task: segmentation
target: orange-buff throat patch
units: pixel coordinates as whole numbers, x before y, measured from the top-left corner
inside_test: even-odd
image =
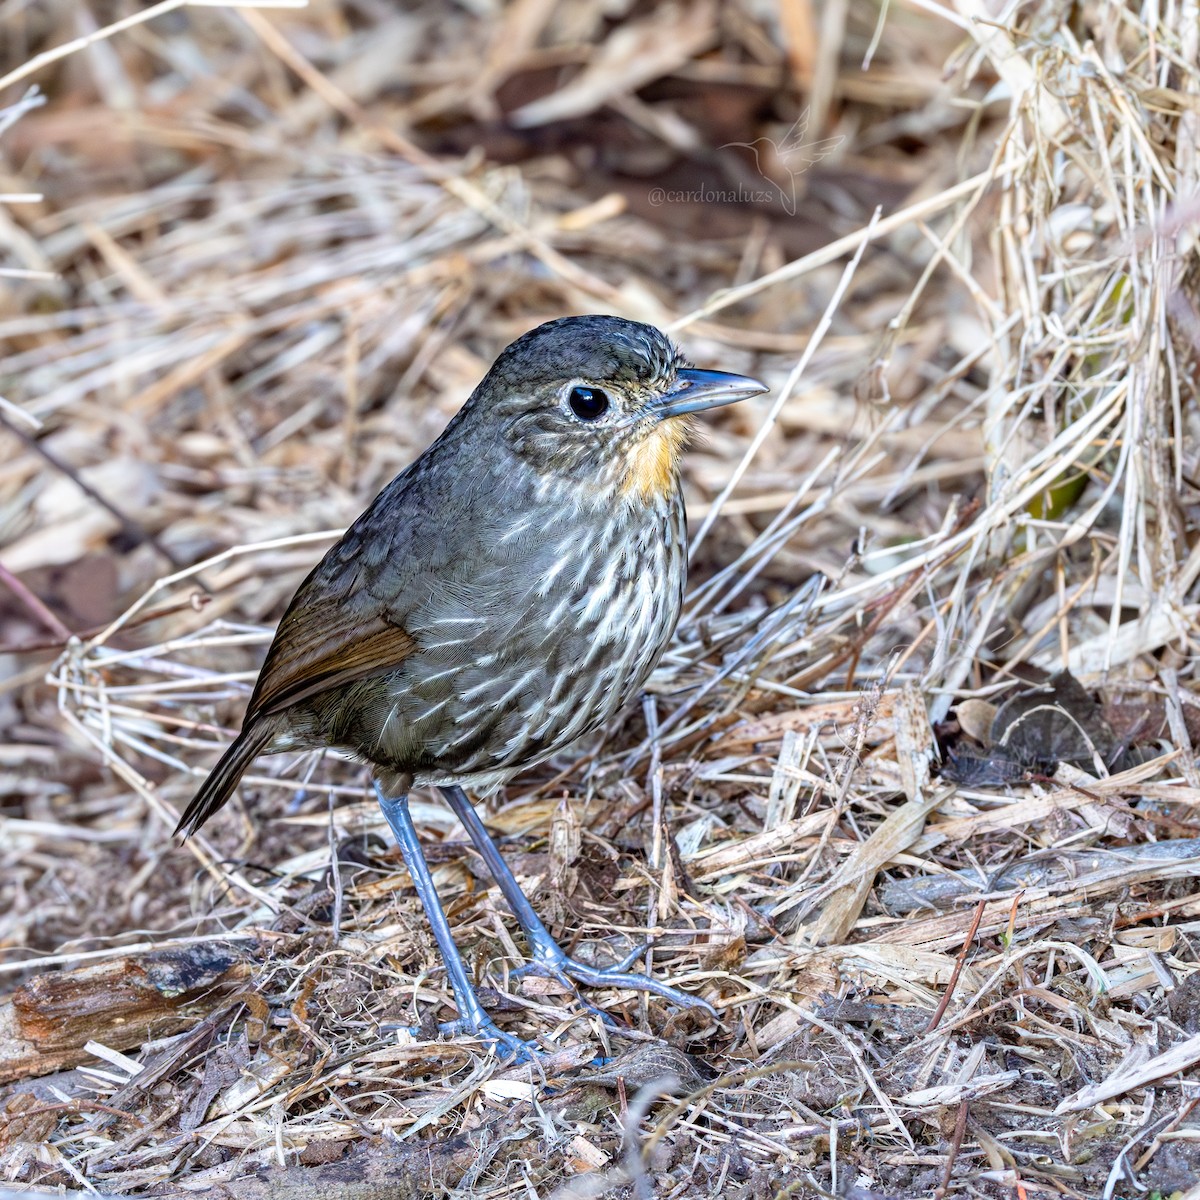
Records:
[[[627,453],[627,471],[623,483],[623,491],[647,501],[662,497],[673,487],[680,455],[690,440],[692,420],[676,416],[663,421],[657,425]]]

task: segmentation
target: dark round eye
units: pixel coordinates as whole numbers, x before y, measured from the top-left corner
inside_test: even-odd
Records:
[[[610,401],[605,392],[599,389],[581,386],[576,386],[569,392],[568,403],[573,413],[583,421],[596,421],[609,409]]]

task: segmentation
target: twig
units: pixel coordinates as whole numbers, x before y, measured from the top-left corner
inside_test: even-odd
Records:
[[[677,331],[703,318],[740,302],[775,284],[796,278],[835,261],[847,253],[857,250],[868,241],[880,238],[911,222],[930,216],[976,191],[981,192],[994,181],[997,171],[988,170],[854,232],[746,284],[718,292],[701,306],[671,323],[670,331]]]
[[[76,52],[126,30],[181,8],[192,6],[213,7],[242,7],[248,5],[270,8],[304,8],[308,0],[163,0],[158,4],[112,23],[102,28],[38,54],[0,79],[1,90]]]
[[[453,171],[398,132],[373,120],[365,110],[317,69],[271,25],[252,9],[241,13],[243,20],[282,61],[328,104],[374,137],[378,142],[418,167],[448,192],[515,239],[556,275],[617,309],[626,307],[621,292],[569,260],[495,203],[479,188]]]
[[[941,1200],[948,1192],[954,1165],[959,1154],[966,1129],[970,1103],[968,1099],[963,1099],[959,1105],[953,1134],[943,1170],[941,1185],[934,1192],[935,1200]]]
[[[0,562],[0,579],[34,617],[53,633],[62,644],[69,642],[74,636],[68,627],[15,575]]]
[[[977,933],[987,903],[982,899],[977,905],[972,921],[964,940],[942,998],[924,1032],[926,1034],[932,1032],[940,1022],[948,1006],[961,974],[968,953]]]
[[[18,644],[0,643],[0,654],[22,654],[53,650],[62,650],[73,636],[85,641],[101,633],[107,625],[92,625],[81,630],[76,634],[69,634],[51,639]],[[188,600],[163,606],[141,614],[126,624],[125,629],[134,628],[183,611],[199,611],[213,599],[210,593],[194,593]]]
[[[129,516],[87,482],[74,467],[60,458],[40,441],[15,425],[4,412],[0,410],[0,423],[52,467],[67,477],[82,491],[120,522],[123,532],[135,541],[148,543],[177,570],[182,569],[187,565],[137,520]],[[197,579],[197,585],[207,590],[201,580]]]
[[[864,236],[844,270],[800,358],[793,368],[747,448],[717,497],[710,506],[700,527],[689,546],[689,558],[693,558],[697,550],[725,504],[776,423],[784,406],[791,397],[798,383],[829,328],[861,260],[867,244],[878,223],[880,210],[876,208]]]

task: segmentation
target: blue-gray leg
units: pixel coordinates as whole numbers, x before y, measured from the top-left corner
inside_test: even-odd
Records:
[[[668,986],[646,975],[628,972],[628,968],[644,951],[640,947],[629,958],[608,968],[595,968],[570,957],[555,941],[523,892],[468,798],[460,787],[452,786],[439,789],[461,822],[496,882],[523,931],[532,951],[533,961],[529,968],[560,979],[590,986],[609,986],[650,992],[684,1007],[698,1007],[716,1017],[716,1010],[704,1000]]]
[[[377,783],[375,790],[382,811],[394,835],[436,941],[450,982],[459,1016],[458,1020],[440,1026],[441,1031],[451,1035],[467,1033],[493,1041],[522,1060],[529,1057],[531,1048],[529,1044],[499,1029],[484,1010],[467,975],[463,961],[454,941],[448,921],[439,899],[409,811],[407,796],[387,797]]]

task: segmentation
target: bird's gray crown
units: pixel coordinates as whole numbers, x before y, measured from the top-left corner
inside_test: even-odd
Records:
[[[655,381],[668,380],[684,362],[676,346],[657,329],[647,324],[607,315],[587,315],[559,319],[542,324],[514,341],[498,358],[490,374],[494,377],[519,381],[527,387],[530,381],[575,378],[593,381],[653,385]]]

